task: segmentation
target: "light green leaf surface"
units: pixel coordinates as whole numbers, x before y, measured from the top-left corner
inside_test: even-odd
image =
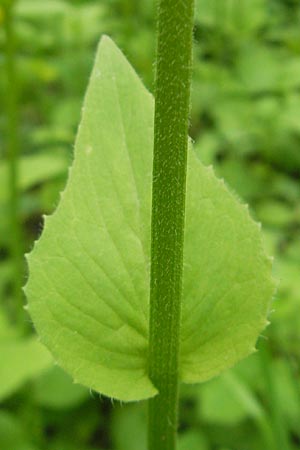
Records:
[[[46,348],[37,341],[36,337],[32,337],[24,338],[20,337],[18,331],[13,327],[9,325],[3,313],[0,312],[0,358],[1,362],[0,369],[0,401],[2,401],[21,387],[24,383],[32,378],[36,377],[44,370],[52,365],[52,357]]]
[[[155,395],[156,390],[148,378],[147,348],[148,344],[150,238],[151,183],[153,128],[153,100],[127,61],[110,39],[103,37],[100,44],[84,104],[82,118],[75,147],[75,157],[67,185],[56,212],[46,219],[44,233],[29,258],[30,277],[26,289],[31,314],[39,334],[60,365],[72,375],[75,380],[109,396],[124,400],[138,400]],[[190,149],[187,186],[186,244],[185,248],[181,359],[181,379],[187,382],[204,381],[231,366],[253,350],[257,337],[266,324],[266,319],[273,290],[271,278],[271,264],[263,252],[259,227],[250,219],[248,212],[214,175],[211,169],[205,168]]]
[[[272,262],[266,257],[262,246],[260,226],[250,218],[247,206],[241,205],[235,196],[229,192],[223,181],[217,179],[210,168],[205,168],[196,157],[193,151],[190,151],[187,185],[186,231],[185,244],[184,273],[181,342],[181,372],[183,381],[193,383],[207,380],[223,371],[254,351],[257,337],[267,324],[267,317],[271,298],[274,291],[274,283],[271,277]]]

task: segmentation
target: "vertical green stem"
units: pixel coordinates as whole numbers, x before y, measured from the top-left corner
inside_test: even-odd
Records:
[[[21,238],[21,231],[19,221],[19,203],[18,180],[18,157],[19,153],[18,130],[18,92],[15,61],[16,57],[15,44],[15,38],[13,18],[13,14],[14,0],[7,0],[5,7],[5,18],[4,22],[6,38],[6,66],[7,88],[6,94],[7,104],[7,134],[6,138],[7,146],[8,173],[9,193],[9,214],[10,250],[13,263],[13,296],[15,309],[18,320],[23,316],[22,303],[22,276],[23,272]]]
[[[149,432],[148,436],[149,450],[173,450],[176,446],[176,438],[178,399],[178,369],[183,256],[187,155],[192,53],[192,36],[194,8],[194,0],[160,0],[158,12],[158,36],[155,110],[152,215],[150,305],[150,325],[149,370],[150,378],[160,393],[149,401]]]

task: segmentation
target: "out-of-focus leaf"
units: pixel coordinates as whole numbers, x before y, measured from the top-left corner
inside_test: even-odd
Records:
[[[19,165],[20,163],[19,172],[19,189],[23,191],[32,187],[37,184],[42,183],[50,179],[66,173],[68,162],[64,156],[53,154],[39,154],[35,155],[32,155],[20,158]],[[8,198],[8,167],[6,161],[2,161],[0,164],[0,202],[6,201]]]
[[[281,408],[290,426],[294,432],[300,435],[299,427],[300,419],[300,383],[299,374],[297,374],[297,367],[293,373],[291,362],[283,359],[278,359],[272,361],[272,370],[274,374],[275,386]]]
[[[204,420],[211,423],[216,423],[229,425],[233,425],[249,417],[258,418],[262,415],[262,410],[257,400],[245,383],[232,371],[230,371],[215,379],[201,386],[199,407],[200,409],[200,416]]]
[[[11,414],[4,411],[0,411],[0,448],[4,450],[39,450],[32,444],[31,444],[20,422]]]
[[[44,346],[37,341],[36,337],[23,338],[19,336],[18,330],[9,325],[3,313],[0,311],[0,327],[1,332],[0,339],[0,358],[1,362],[0,369],[0,400],[3,400],[12,394],[22,386],[27,381],[37,376],[43,371],[52,365],[52,359],[49,353]]]
[[[65,14],[69,8],[69,3],[63,0],[58,0],[44,1],[40,2],[35,0],[20,0],[17,2],[16,13],[19,17],[28,19],[32,19],[34,18],[38,19],[43,16],[49,18],[49,16],[56,16]]]
[[[212,133],[205,133],[200,136],[199,140],[195,143],[194,148],[195,151],[204,165],[212,165],[215,161],[217,153],[220,147],[220,141],[216,135]]]
[[[34,386],[34,396],[36,401],[40,406],[52,409],[66,409],[75,408],[89,397],[89,391],[85,388],[79,385],[75,385],[71,377],[58,367],[54,366],[40,375],[37,379]]]
[[[147,422],[146,417],[146,412],[143,404],[136,404],[134,405],[130,405],[118,406],[114,413],[112,421],[112,437],[115,450],[147,450],[147,437],[146,426]]]
[[[269,48],[253,44],[241,49],[241,53],[237,62],[237,69],[239,78],[244,87],[251,92],[260,92],[276,90],[280,89],[280,79],[282,63],[282,57],[278,54],[274,52]]]
[[[90,44],[95,39],[97,39],[103,33],[104,29],[103,23],[104,5],[100,3],[94,3],[88,2],[85,4],[79,5],[75,8],[70,8],[68,12],[64,17],[64,24],[63,29],[65,42],[70,45],[74,45],[74,43],[79,42],[81,49],[84,44]],[[85,25],[88,23],[88,27]]]
[[[200,432],[191,430],[186,432],[179,435],[178,444],[178,450],[208,450],[209,448],[206,438]]]
[[[276,301],[274,305],[274,312],[272,315],[272,319],[274,331],[274,337],[277,347],[288,353],[291,353],[300,357],[300,318],[299,314],[300,304],[300,299],[299,294],[300,290],[299,263],[290,260],[286,258],[280,258],[275,258],[274,271],[279,282],[278,292],[276,296]]]
[[[223,29],[228,32],[236,34],[241,37],[249,35],[251,32],[255,32],[264,22],[266,15],[266,0],[234,0],[230,1],[222,0],[196,0],[196,18],[201,24],[212,27],[216,27],[219,29]]]
[[[287,96],[285,101],[284,108],[280,117],[282,127],[288,131],[300,134],[300,125],[297,119],[297,115],[299,114],[300,106],[300,94],[296,95],[291,95]],[[300,162],[300,154],[298,160]]]
[[[256,213],[256,216],[265,226],[277,228],[287,227],[288,225],[292,223],[294,216],[294,212],[292,208],[286,203],[279,201],[266,199],[258,204],[255,209]]]
[[[219,177],[223,177],[230,187],[243,199],[248,201],[252,199],[252,200],[260,196],[266,184],[264,179],[256,172],[256,168],[245,162],[241,159],[231,158],[224,161],[217,166],[216,171]]]
[[[292,239],[290,241],[287,245],[285,251],[285,257],[295,264],[300,264],[300,239],[299,234]],[[298,205],[297,213],[299,214],[300,205]],[[299,224],[299,220],[297,216],[298,222]]]

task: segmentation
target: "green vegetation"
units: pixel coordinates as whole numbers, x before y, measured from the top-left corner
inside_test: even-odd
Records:
[[[299,332],[299,161],[300,130],[298,126],[300,70],[299,7],[297,3],[276,0],[212,1],[199,0],[196,7],[191,133],[196,153],[205,165],[213,164],[215,171],[243,201],[249,203],[252,215],[261,222],[268,252],[275,256],[274,274],[280,281],[270,326],[258,343],[259,351],[219,377],[196,386],[181,384],[178,449],[258,450],[265,449],[297,449],[300,441]],[[0,96],[8,100],[0,122],[3,157],[0,163],[0,272],[1,318],[0,338],[1,370],[0,449],[90,450],[102,448],[115,450],[146,449],[146,402],[122,405],[99,396],[76,384],[58,367],[53,368],[51,357],[30,330],[30,320],[20,307],[17,289],[21,271],[16,270],[22,246],[17,248],[13,223],[21,223],[23,246],[28,253],[40,233],[43,215],[52,213],[64,188],[83,97],[99,36],[106,33],[112,36],[149,88],[153,91],[154,29],[154,6],[152,1],[126,1],[80,2],[19,0],[14,3],[8,31],[7,2],[1,2],[0,19],[5,26],[0,31],[1,50]],[[61,364],[79,381],[103,393],[125,400],[147,398],[155,392],[143,369],[147,366],[147,316],[140,320],[147,311],[150,220],[151,158],[153,101],[122,55],[107,39],[98,55],[107,63],[98,67],[103,85],[91,80],[76,148],[74,165],[57,213],[46,221],[45,232],[31,258],[37,275],[31,281],[33,317],[42,337]],[[239,202],[209,170],[204,168],[189,150],[186,235],[183,288],[181,378],[187,382],[204,381],[248,354],[263,326],[271,288],[264,282],[270,263],[260,257],[259,231]],[[93,287],[114,294],[110,301],[119,308],[105,313],[106,325],[112,328],[102,355],[96,347],[97,358],[107,359],[104,352],[124,347],[109,364],[107,376],[96,369],[88,373],[86,365],[76,362],[80,333],[90,333],[88,338],[97,344],[102,338],[88,322],[102,317],[102,310],[96,310]],[[87,268],[88,297],[84,303],[91,317],[73,314],[72,306],[58,301],[55,289],[49,301],[57,318],[61,316],[68,326],[77,320],[78,337],[69,337],[49,321],[39,297],[49,293],[49,282],[56,284],[64,277],[64,297],[75,303],[83,296],[80,275],[65,272],[66,259],[60,257],[69,251]],[[130,143],[127,148],[149,151],[132,153],[133,169],[141,176],[134,187],[128,173],[128,153],[122,142],[122,116]],[[110,193],[101,219],[89,192],[95,182],[98,190]],[[123,293],[114,291],[90,260],[99,257],[101,250],[113,282]],[[121,177],[105,177],[105,169],[112,161],[118,145],[120,166],[126,168]],[[197,292],[215,299],[220,297],[220,308],[212,308],[212,301],[192,313],[190,308],[198,305]],[[110,145],[109,150],[88,163],[97,139]],[[197,208],[201,194],[217,203],[215,217],[209,207]],[[98,248],[103,219],[108,222],[110,232],[103,248]],[[131,195],[145,200],[145,208],[137,218]],[[117,249],[122,250],[125,263],[121,273],[120,260],[111,250],[112,238],[116,239]],[[238,267],[241,277],[230,297],[226,296]],[[72,236],[79,233],[86,252],[73,245]],[[142,369],[139,385],[131,376],[126,379],[128,364],[136,375]],[[128,97],[136,104],[136,117],[127,114]],[[87,136],[84,125],[91,122],[95,135]],[[134,235],[146,246],[146,262]],[[78,219],[82,215],[88,219],[84,234]],[[122,330],[124,339],[113,332],[122,323],[128,323]],[[120,118],[111,124],[105,108],[112,108],[112,117]],[[89,169],[91,177],[87,180],[77,167]],[[18,75],[18,85],[12,90],[16,78],[7,75],[11,69]],[[227,355],[219,368],[215,363],[222,353]],[[242,276],[250,273],[257,283],[250,283]],[[124,377],[111,375],[114,369],[124,372]],[[207,374],[199,373],[205,359]],[[118,90],[110,83],[113,72]],[[15,46],[6,40],[14,34]],[[43,264],[37,264],[39,255],[44,255]],[[80,347],[84,355],[88,355],[88,347]],[[71,196],[76,200],[76,208],[72,209]],[[13,207],[9,196],[14,196],[16,203]],[[257,313],[256,304],[262,305],[262,311]],[[207,240],[209,230],[215,239]],[[39,319],[47,329],[44,335]],[[138,305],[139,313],[129,305]],[[254,323],[258,329],[244,326]],[[117,164],[110,168],[119,173]],[[133,343],[126,349],[126,339]]]

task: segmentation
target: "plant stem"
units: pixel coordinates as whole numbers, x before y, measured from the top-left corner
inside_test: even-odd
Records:
[[[160,0],[158,12],[158,39],[155,96],[154,155],[153,168],[151,248],[150,313],[149,376],[160,393],[149,401],[149,431],[148,436],[149,450],[173,450],[176,446],[176,438],[179,376],[178,369],[183,259],[186,179],[187,163],[188,128],[192,57],[192,37],[194,5],[194,0]]]
[[[18,92],[15,62],[16,51],[15,48],[15,38],[13,18],[13,11],[14,1],[8,0],[5,6],[5,18],[4,22],[5,26],[6,42],[6,66],[7,88],[6,96],[7,100],[7,147],[9,196],[9,212],[10,250],[13,263],[13,296],[16,319],[21,321],[23,317],[22,302],[23,301],[22,286],[23,268],[22,255],[21,232],[19,220],[19,203],[18,180],[18,159],[19,153],[18,130]]]

